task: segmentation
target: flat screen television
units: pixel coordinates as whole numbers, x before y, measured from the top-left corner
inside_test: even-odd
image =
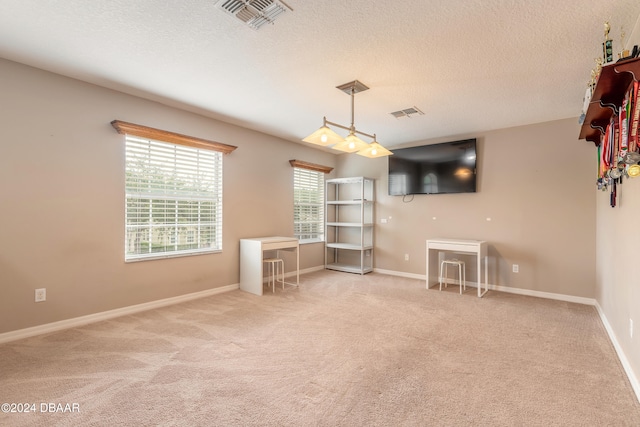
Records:
[[[393,150],[393,155],[388,157],[388,195],[442,194],[447,193],[471,193],[476,192],[476,138]]]

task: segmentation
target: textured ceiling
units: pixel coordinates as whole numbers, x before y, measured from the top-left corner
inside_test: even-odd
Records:
[[[322,125],[322,117],[348,126],[350,119],[350,98],[334,87],[358,79],[371,89],[355,95],[355,126],[363,132],[376,133],[381,144],[392,147],[430,138],[455,135],[579,116],[583,95],[595,58],[601,55],[604,20],[610,20],[615,52],[620,50],[620,26],[630,35],[640,15],[639,0],[599,0],[571,1],[547,0],[406,0],[402,2],[362,0],[285,1],[294,11],[283,14],[273,24],[254,31],[216,8],[217,0],[164,1],[154,0],[0,0],[0,57],[158,101],[297,142]],[[426,114],[397,119],[389,113],[415,106]]]

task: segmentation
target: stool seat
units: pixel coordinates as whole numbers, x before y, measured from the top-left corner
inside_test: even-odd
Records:
[[[460,287],[460,294],[462,294],[464,288],[466,292],[466,281],[465,264],[463,261],[456,259],[451,259],[449,260],[444,260],[441,262],[439,276],[439,290],[442,291],[443,280],[446,288],[448,285],[447,281],[448,277],[447,272],[447,267],[450,265],[458,267],[458,280]]]

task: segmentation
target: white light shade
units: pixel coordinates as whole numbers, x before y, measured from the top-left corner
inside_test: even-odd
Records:
[[[388,156],[394,154],[385,148],[375,141],[374,141],[365,148],[357,152],[357,154],[370,158],[374,158]]]
[[[366,148],[368,144],[357,137],[352,133],[350,133],[343,142],[339,143],[331,148],[336,150],[343,151],[349,153],[354,153]]]
[[[302,140],[302,141],[323,146],[327,146],[340,143],[345,139],[326,126],[322,126],[322,127],[313,133]]]

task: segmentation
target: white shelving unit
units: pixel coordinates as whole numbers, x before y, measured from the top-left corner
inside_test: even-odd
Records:
[[[370,178],[360,177],[330,179],[326,181],[325,228],[326,245],[325,250],[325,268],[328,269],[360,274],[364,274],[373,271],[374,195],[374,180]]]

